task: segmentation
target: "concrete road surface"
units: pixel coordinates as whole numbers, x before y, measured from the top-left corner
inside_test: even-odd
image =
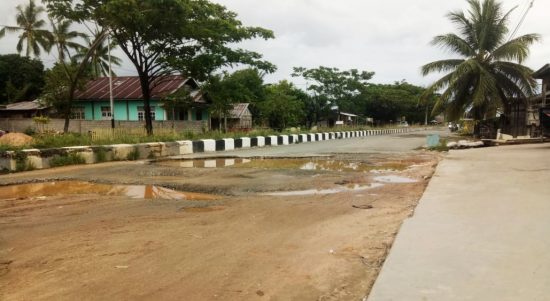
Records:
[[[489,301],[550,300],[550,144],[541,144],[458,151],[453,151],[439,166],[413,217],[404,223],[370,295],[368,301],[425,301],[476,300]]]

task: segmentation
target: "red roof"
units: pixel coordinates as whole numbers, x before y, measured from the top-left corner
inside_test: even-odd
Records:
[[[135,76],[128,77],[113,77],[113,98],[119,100],[121,99],[126,100],[139,100],[143,99],[139,77]],[[109,77],[101,77],[87,83],[83,91],[77,91],[75,95],[75,100],[106,100],[110,99],[109,86]],[[151,99],[160,99],[175,92],[189,81],[194,81],[191,79],[187,79],[178,75],[171,75],[159,79],[159,84],[153,88],[151,95]]]

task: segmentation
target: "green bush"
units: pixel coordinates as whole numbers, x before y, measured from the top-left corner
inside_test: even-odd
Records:
[[[76,165],[85,164],[86,162],[83,156],[79,154],[73,153],[72,153],[67,155],[67,154],[59,156],[53,157],[50,161],[50,166],[52,167],[56,167],[72,165]]]

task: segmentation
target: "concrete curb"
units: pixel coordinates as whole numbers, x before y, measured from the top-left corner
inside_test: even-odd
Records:
[[[136,160],[213,152],[218,152],[257,147],[280,146],[321,141],[373,136],[414,132],[425,130],[425,128],[401,128],[397,129],[366,130],[358,131],[334,132],[270,136],[244,137],[235,139],[229,138],[217,140],[207,139],[192,141],[161,142],[136,144],[135,145],[125,144],[101,146],[89,146],[67,147],[56,149],[33,149],[23,150],[19,152],[9,151],[0,154],[0,169],[9,172],[18,171],[18,166],[28,166],[32,169],[46,169],[51,167],[50,163],[52,159],[76,154],[82,158],[86,164],[92,164],[110,161],[131,160]]]

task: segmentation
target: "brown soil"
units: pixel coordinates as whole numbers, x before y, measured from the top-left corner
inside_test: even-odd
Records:
[[[411,168],[398,171],[381,172],[416,179],[417,183],[389,184],[369,190],[341,192],[336,194],[277,197],[262,195],[266,192],[332,188],[342,185],[371,183],[379,173],[367,172],[239,168],[207,169],[188,169],[166,166],[124,162],[82,167],[68,167],[0,177],[0,184],[8,184],[55,180],[71,180],[103,183],[155,185],[178,190],[221,195],[216,201],[134,199],[119,195],[100,195],[93,191],[76,194],[5,196],[0,202],[0,299],[5,300],[181,300],[359,300],[367,295],[403,220],[411,215],[433,172],[439,158],[435,154],[419,153],[403,159],[389,156],[350,156],[339,158],[382,165],[405,164]]]
[[[22,133],[9,133],[0,137],[0,144],[14,146],[16,147],[28,145],[32,143],[33,139],[32,137]]]

